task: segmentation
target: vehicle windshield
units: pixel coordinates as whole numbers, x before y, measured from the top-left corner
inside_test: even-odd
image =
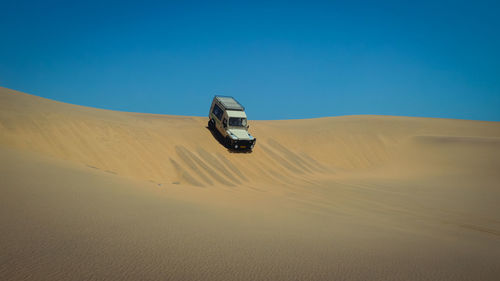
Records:
[[[247,122],[246,118],[241,118],[231,117],[233,118],[229,118],[229,126],[244,127],[246,127],[247,123]]]

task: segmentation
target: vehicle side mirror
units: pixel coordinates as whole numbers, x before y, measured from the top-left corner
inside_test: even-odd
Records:
[[[246,126],[247,130],[248,130],[250,126],[248,125]]]

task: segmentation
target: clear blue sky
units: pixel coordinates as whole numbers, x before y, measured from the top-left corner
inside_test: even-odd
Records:
[[[363,114],[418,116],[500,121],[500,1],[271,1],[177,1],[10,1],[0,0],[0,86],[70,103],[116,110],[168,114],[205,116],[214,93],[234,96],[246,106],[250,119],[281,119]]]

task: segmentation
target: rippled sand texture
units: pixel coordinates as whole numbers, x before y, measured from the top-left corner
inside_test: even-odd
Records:
[[[283,121],[250,121],[250,130],[258,139],[254,153],[236,153],[226,150],[206,127],[207,118],[115,112],[66,104],[0,88],[0,275],[2,280],[500,280],[500,123],[459,120],[381,116],[355,116]]]

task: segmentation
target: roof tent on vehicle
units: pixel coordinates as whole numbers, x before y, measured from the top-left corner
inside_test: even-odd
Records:
[[[244,111],[245,110],[243,106],[237,101],[232,97],[228,96],[215,96],[215,97],[219,102],[222,107],[224,107],[225,110]]]

